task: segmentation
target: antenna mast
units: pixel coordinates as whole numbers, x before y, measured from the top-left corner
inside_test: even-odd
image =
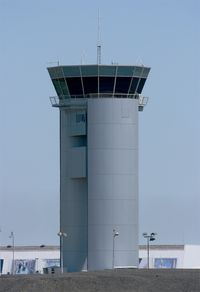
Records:
[[[101,47],[100,32],[100,11],[98,8],[98,33],[97,48],[97,63],[98,65],[101,64]]]

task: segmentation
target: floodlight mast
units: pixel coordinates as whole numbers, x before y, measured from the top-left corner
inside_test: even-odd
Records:
[[[149,270],[149,261],[150,245],[150,241],[154,241],[156,238],[154,237],[158,234],[153,232],[150,234],[149,234],[146,232],[144,232],[143,235],[143,237],[147,239],[147,245],[146,243],[147,247],[147,267]]]
[[[14,276],[15,272],[14,266],[15,254],[15,238],[14,233],[12,230],[9,237],[10,238],[12,239],[12,258],[13,256],[12,262],[13,260],[12,269],[12,273]]]
[[[67,234],[64,232],[60,231],[56,234],[60,237],[60,262],[61,272],[63,275],[64,269],[64,260],[63,256],[64,257],[63,253],[64,241],[64,237],[67,237]]]

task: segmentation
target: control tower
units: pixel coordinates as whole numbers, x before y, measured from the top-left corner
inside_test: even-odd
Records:
[[[50,98],[53,107],[58,107],[60,114],[60,231],[68,235],[61,240],[61,248],[64,270],[70,271],[93,270],[134,267],[138,267],[138,111],[142,111],[147,99],[141,96],[142,91],[150,70],[150,67],[138,66],[105,65],[97,64],[93,65],[59,66],[47,68],[58,96]]]

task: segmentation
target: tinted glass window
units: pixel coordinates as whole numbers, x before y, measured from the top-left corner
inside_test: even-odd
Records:
[[[60,79],[59,79],[61,90],[62,88],[63,95],[68,95],[68,92],[65,80],[66,79],[62,78]]]
[[[133,73],[133,67],[127,66],[118,66],[117,75],[120,76],[128,76],[132,77]]]
[[[66,77],[70,76],[68,77],[79,77],[80,75],[80,71],[79,66],[64,66],[62,67],[65,78]],[[62,75],[63,77],[63,74]]]
[[[129,93],[131,94],[135,94],[136,89],[138,85],[139,79],[140,78],[133,78],[132,81],[130,91]]]
[[[62,93],[58,79],[52,79],[53,84],[55,88],[56,92],[58,96],[63,95],[63,93]]]
[[[105,66],[101,65],[100,67],[99,65],[99,75],[102,76],[115,76],[116,72],[116,66]]]
[[[139,94],[141,93],[145,83],[146,79],[145,78],[141,78],[137,91]]]
[[[66,78],[67,83],[69,91],[71,95],[83,95],[82,87],[81,78],[79,77],[73,77],[71,78]]]
[[[131,77],[117,77],[115,91],[117,93],[128,93],[129,88],[131,80]]]
[[[80,68],[82,76],[97,76],[98,74],[98,66],[96,65],[92,65],[86,66],[88,65],[82,65],[84,66],[80,66]]]
[[[76,123],[84,122],[85,124],[86,120],[86,116],[85,113],[77,113],[76,116]]]
[[[99,80],[99,84],[100,82],[99,87],[100,93],[111,93],[113,92],[114,82],[114,77],[100,77]]]
[[[98,78],[96,77],[83,77],[84,93],[86,94],[97,93],[98,91]]]

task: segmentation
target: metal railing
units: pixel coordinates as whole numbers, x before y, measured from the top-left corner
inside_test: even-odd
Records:
[[[143,111],[145,105],[146,106],[148,102],[148,99],[150,98],[146,97],[140,95],[138,101],[138,109],[139,111]]]
[[[81,105],[85,104],[86,99],[91,98],[126,98],[137,99],[138,101],[138,110],[141,111],[142,111],[144,107],[147,103],[148,101],[148,97],[144,97],[138,94],[128,94],[116,93],[113,95],[114,94],[104,93],[93,93],[95,94],[81,95],[61,96],[51,96],[50,99],[51,105],[54,107],[66,107],[71,105],[73,101],[73,105]]]

